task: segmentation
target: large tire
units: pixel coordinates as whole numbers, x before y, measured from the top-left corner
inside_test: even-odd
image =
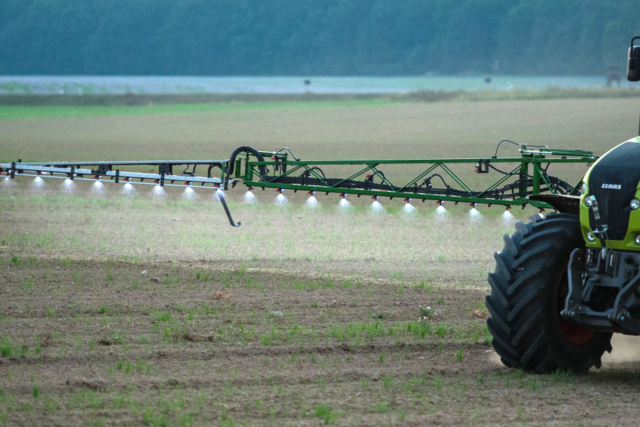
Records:
[[[578,325],[566,322],[560,315],[568,289],[567,268],[571,253],[576,248],[584,247],[578,216],[570,214],[550,214],[545,218],[536,215],[527,225],[519,221],[516,225],[517,230],[512,236],[504,235],[505,246],[501,252],[495,254],[497,265],[494,273],[488,275],[492,293],[486,297],[486,305],[491,315],[487,322],[488,329],[493,336],[492,346],[506,366],[536,373],[546,373],[558,371],[586,372],[593,366],[600,367],[603,353],[611,350],[611,333],[595,333],[587,330]]]

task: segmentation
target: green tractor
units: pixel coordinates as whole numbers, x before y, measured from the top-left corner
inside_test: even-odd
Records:
[[[528,224],[519,222],[513,235],[504,237],[504,249],[495,255],[496,269],[488,277],[492,293],[486,297],[486,304],[491,316],[486,323],[493,337],[493,347],[506,366],[537,373],[560,371],[585,372],[593,366],[599,368],[604,351],[611,351],[611,336],[615,333],[640,336],[640,136],[615,147],[598,159],[584,176],[581,196],[547,195],[545,201],[555,207],[560,213],[533,216]],[[631,41],[626,75],[629,81],[640,81],[640,46],[633,46],[637,37]]]

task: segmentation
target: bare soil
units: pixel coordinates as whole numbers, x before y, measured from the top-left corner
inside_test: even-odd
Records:
[[[638,411],[635,397],[640,381],[639,362],[613,361],[600,371],[578,376],[560,374],[536,377],[504,368],[492,352],[485,327],[484,290],[457,288],[451,284],[382,283],[374,280],[338,280],[269,271],[258,264],[224,271],[207,262],[131,262],[37,258],[5,250],[1,251],[0,326],[3,356],[0,361],[0,422],[13,425],[84,425],[88,424],[181,425],[326,425],[428,425],[549,425],[636,425]],[[430,307],[425,320],[417,321],[422,314],[419,305]],[[429,327],[422,336],[417,329],[421,322]]]

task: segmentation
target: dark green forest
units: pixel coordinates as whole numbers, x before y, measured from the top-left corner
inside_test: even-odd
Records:
[[[423,75],[427,73],[452,74],[589,75],[603,74],[608,65],[625,66],[625,57],[631,36],[640,35],[640,9],[637,0],[252,0],[1,0],[0,5],[0,74],[203,75]]]

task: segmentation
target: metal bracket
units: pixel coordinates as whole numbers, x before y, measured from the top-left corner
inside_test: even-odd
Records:
[[[485,160],[479,159],[477,165],[476,163],[476,167],[475,172],[480,174],[489,173],[489,165],[490,161],[489,160]]]
[[[98,168],[99,169],[91,169],[91,173],[94,175],[105,175],[108,173],[107,172],[111,171],[111,165],[104,164],[100,164]]]
[[[167,175],[173,175],[172,168],[173,165],[172,164],[162,163],[158,165],[158,174],[162,175],[166,174]]]
[[[580,273],[576,267],[576,262],[580,257],[582,250],[578,248],[572,251],[568,267],[568,291],[565,302],[565,308],[561,311],[561,315],[568,320],[571,320],[577,316],[576,308],[580,306],[582,296],[580,292],[581,288],[578,284],[582,282]]]
[[[634,335],[640,335],[640,321],[632,316],[630,314],[625,305],[628,299],[634,295],[638,288],[640,280],[640,274],[634,277],[625,287],[620,290],[616,298],[613,309],[609,315],[609,319],[612,324],[618,324],[625,332],[630,332]]]

